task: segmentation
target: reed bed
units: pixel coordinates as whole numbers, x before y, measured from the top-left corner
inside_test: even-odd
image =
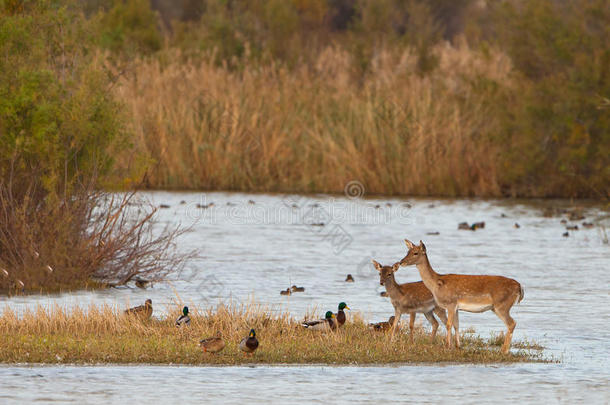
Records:
[[[354,55],[337,46],[325,48],[311,64],[303,62],[289,69],[280,64],[248,65],[237,70],[213,62],[214,58],[191,60],[178,51],[169,52],[164,58],[137,60],[117,86],[117,95],[129,108],[137,150],[154,162],[147,174],[148,187],[299,192],[343,192],[346,184],[354,179],[363,183],[368,193],[424,195],[500,195],[497,175],[499,146],[490,139],[499,125],[492,112],[494,95],[498,88],[510,82],[511,63],[503,53],[491,51],[484,55],[462,43],[455,46],[445,44],[437,46],[433,52],[439,62],[438,68],[424,77],[418,73],[416,52],[409,47],[380,48],[366,63],[368,67],[365,74],[358,70],[363,61],[356,60]],[[124,158],[124,167],[133,163]]]
[[[286,313],[272,311],[268,308],[252,302],[245,305],[220,305],[214,310],[191,310],[191,326],[179,328],[173,325],[181,310],[177,305],[165,318],[144,320],[124,315],[121,309],[108,306],[68,309],[56,306],[48,308],[38,307],[19,315],[12,309],[6,308],[0,317],[0,363],[69,363],[82,364],[115,363],[188,364],[221,364],[232,365],[248,363],[273,364],[285,363],[296,364],[378,364],[424,362],[488,363],[532,362],[549,361],[543,357],[540,346],[532,342],[514,342],[515,349],[507,355],[500,352],[497,338],[485,339],[470,332],[463,335],[463,348],[459,350],[444,348],[441,335],[433,340],[423,329],[418,328],[412,342],[406,333],[398,333],[392,342],[388,334],[371,331],[358,313],[337,332],[317,332],[306,330],[300,326],[298,321]],[[213,335],[220,330],[226,343],[225,349],[219,354],[204,354],[198,346],[199,339]],[[239,341],[248,334],[251,327],[255,329],[261,345],[253,357],[246,357],[238,349]]]

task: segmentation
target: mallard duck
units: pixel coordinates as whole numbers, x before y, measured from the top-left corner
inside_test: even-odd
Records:
[[[217,353],[224,349],[225,343],[223,339],[222,340],[222,335],[220,331],[218,331],[214,337],[205,338],[200,341],[200,345],[204,353]]]
[[[337,323],[339,327],[343,325],[344,324],[346,320],[346,316],[344,312],[344,309],[350,310],[350,309],[346,304],[345,302],[341,302],[338,306],[338,311],[336,315],[336,317]]]
[[[391,316],[388,321],[375,323],[370,323],[368,327],[375,331],[386,331],[390,330],[395,320],[395,316]]]
[[[183,310],[183,314],[176,320],[176,326],[180,327],[181,326],[186,325],[190,325],[190,321],[191,321],[189,314],[189,310],[187,306],[184,306]]]
[[[352,275],[351,274],[347,274],[347,276],[345,280],[347,282],[354,282],[354,279]]]
[[[135,284],[137,288],[143,289],[148,288],[146,287],[150,284],[150,280],[146,280],[141,278],[136,278],[135,280]]]
[[[291,295],[292,293],[290,288],[285,289],[287,290],[282,290],[280,291],[280,295]]]
[[[331,311],[327,311],[324,319],[309,321],[305,322],[301,324],[305,328],[313,330],[337,330],[337,323],[335,320],[335,316]]]
[[[125,313],[129,315],[136,315],[141,317],[145,319],[147,319],[151,317],[153,312],[152,301],[151,299],[147,299],[144,305],[142,305],[125,310]]]
[[[472,230],[483,229],[485,228],[485,222],[483,221],[479,222],[476,222],[472,224]]]
[[[462,222],[458,224],[458,230],[472,230],[471,226],[466,222]]]
[[[258,339],[256,337],[255,330],[251,329],[248,337],[242,339],[239,346],[240,350],[241,350],[247,354],[254,354],[254,353],[257,349],[259,345]]]
[[[304,292],[305,290],[305,288],[303,287],[298,287],[295,285],[294,284],[291,288],[291,291],[294,292]]]

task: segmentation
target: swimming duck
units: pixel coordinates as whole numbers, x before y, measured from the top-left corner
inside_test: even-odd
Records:
[[[394,316],[391,316],[388,321],[375,323],[370,323],[368,327],[375,331],[385,331],[390,330],[394,322],[395,318]]]
[[[305,288],[303,287],[298,287],[295,285],[294,284],[291,288],[291,291],[294,292],[304,292],[305,290]]]
[[[350,309],[346,304],[345,302],[341,302],[338,306],[338,311],[336,315],[336,319],[337,321],[338,327],[342,326],[345,322],[346,320],[346,316],[344,312],[344,309],[350,310]]]
[[[186,325],[190,325],[190,321],[191,321],[189,314],[189,310],[187,306],[184,306],[183,310],[183,314],[176,320],[176,326],[180,327],[181,326]]]
[[[466,222],[462,222],[458,224],[458,230],[472,230],[471,226]]]
[[[205,338],[200,341],[200,345],[204,353],[217,353],[224,349],[225,343],[223,339],[222,340],[222,335],[220,331],[218,331],[214,337]]]
[[[287,290],[282,290],[280,291],[280,295],[291,295],[292,293],[290,288],[285,289]]]
[[[125,310],[125,313],[131,315],[136,315],[143,318],[143,319],[147,319],[151,317],[153,312],[152,301],[151,299],[147,299],[144,305],[142,305]]]
[[[252,356],[257,349],[259,345],[258,339],[256,337],[255,330],[251,329],[248,337],[242,339],[239,346],[240,350],[241,350],[247,354],[252,354]]]
[[[479,222],[476,222],[472,224],[472,230],[483,229],[485,228],[485,222],[483,221]]]
[[[327,311],[324,319],[309,321],[305,322],[301,324],[305,328],[313,330],[337,330],[337,322],[334,320],[335,316],[331,311]]]
[[[346,282],[354,282],[354,279],[352,275],[351,274],[347,274],[345,281]]]
[[[135,283],[136,287],[141,288],[139,289],[144,289],[150,284],[150,280],[146,280],[141,278],[135,278]]]

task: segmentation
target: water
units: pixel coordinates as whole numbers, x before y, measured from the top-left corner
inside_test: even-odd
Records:
[[[527,364],[484,366],[460,365],[408,365],[397,367],[263,366],[244,367],[103,366],[99,367],[54,366],[0,366],[0,403],[85,401],[89,403],[169,401],[282,402],[297,398],[319,403],[384,401],[427,402],[454,399],[464,402],[532,402],[540,400],[562,403],[583,402],[606,403],[610,402],[610,311],[610,246],[604,243],[601,228],[581,229],[564,238],[565,226],[556,218],[541,217],[541,206],[563,202],[525,203],[496,201],[446,200],[353,199],[322,196],[285,196],[218,193],[176,193],[158,192],[145,195],[157,204],[165,203],[172,208],[159,210],[160,225],[180,223],[193,227],[180,241],[179,249],[199,251],[199,256],[188,268],[171,274],[167,283],[159,283],[147,290],[131,288],[53,295],[0,298],[0,312],[6,305],[22,310],[37,304],[70,306],[106,303],[124,307],[152,298],[157,317],[180,301],[194,307],[216,306],[220,301],[239,303],[252,299],[301,318],[308,310],[321,314],[343,301],[370,320],[387,319],[394,311],[388,299],[380,296],[379,276],[370,263],[371,257],[384,264],[392,264],[407,254],[403,238],[425,241],[432,266],[441,273],[500,274],[517,279],[525,287],[525,299],[510,312],[517,322],[514,339],[533,339],[546,347],[545,355],[561,360],[560,364]],[[473,327],[483,336],[503,331],[504,325],[492,312],[480,314],[460,313],[460,328]],[[587,220],[608,225],[607,213],[594,205],[586,207]],[[420,279],[415,267],[401,268],[395,276],[400,283]],[[486,221],[485,229],[474,232],[457,230],[458,221]],[[278,293],[293,284],[306,287],[306,292],[286,297]],[[215,203],[213,208],[199,209],[195,204]],[[349,272],[355,277],[356,283],[343,282]],[[326,226],[304,225],[321,222]]]

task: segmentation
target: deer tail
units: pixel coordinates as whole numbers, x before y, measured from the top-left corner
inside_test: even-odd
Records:
[[[520,283],[519,286],[519,295],[517,303],[520,303],[524,297],[524,290]]]

